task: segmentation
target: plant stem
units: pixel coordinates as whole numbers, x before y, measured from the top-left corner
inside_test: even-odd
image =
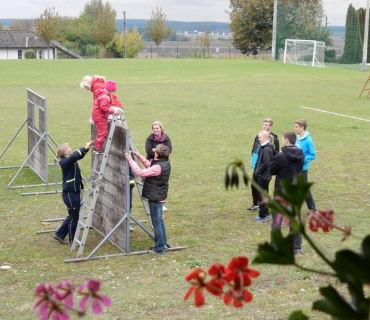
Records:
[[[316,245],[309,235],[306,233],[304,228],[302,228],[301,233],[302,235],[307,241],[314,250],[334,271],[335,269],[333,263],[326,257]]]
[[[332,273],[321,271],[305,267],[300,265],[295,262],[294,266],[295,265],[298,268],[302,270],[307,271],[309,272],[318,274],[327,276],[336,277],[336,275]]]

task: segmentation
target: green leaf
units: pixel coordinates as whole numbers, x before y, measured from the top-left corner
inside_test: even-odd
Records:
[[[336,253],[336,258],[333,264],[335,270],[338,274],[343,282],[350,283],[355,283],[370,284],[370,263],[365,258],[365,257],[351,250],[342,250]]]
[[[275,245],[273,245],[266,243],[259,245],[257,252],[257,255],[253,262],[256,263],[278,264],[281,265],[293,265],[295,261],[294,259],[293,246],[293,235],[288,235],[285,239],[283,236],[280,229],[277,229],[272,232],[272,240]]]
[[[295,178],[293,182],[288,181],[290,180],[285,179],[281,180],[282,189],[281,190],[277,190],[277,194],[281,196],[292,204],[296,206],[301,207],[305,201],[306,197],[307,199],[307,194],[312,185],[312,183],[305,182],[303,174],[300,174]]]
[[[289,320],[307,320],[309,319],[308,316],[307,316],[300,310],[298,311],[296,311],[292,313],[288,319]]]
[[[330,315],[334,318],[340,320],[359,320],[366,319],[361,316],[361,314],[357,313],[345,299],[341,296],[339,294],[333,286],[324,287],[320,288],[320,292],[325,298],[318,300],[313,303],[313,309],[323,312]]]

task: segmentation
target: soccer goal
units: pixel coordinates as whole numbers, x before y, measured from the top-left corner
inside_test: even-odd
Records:
[[[325,42],[310,40],[286,39],[285,42],[284,59],[284,63],[288,63],[301,65],[305,65],[315,67],[325,67],[324,63],[325,51]]]

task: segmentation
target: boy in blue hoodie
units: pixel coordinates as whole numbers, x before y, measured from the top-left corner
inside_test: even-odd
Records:
[[[294,129],[296,134],[297,134],[297,138],[296,145],[302,150],[305,157],[302,173],[303,172],[305,180],[306,183],[308,180],[308,173],[309,163],[316,159],[316,153],[311,135],[307,130],[306,132],[307,126],[307,121],[303,119],[299,120],[296,120]],[[316,206],[314,200],[310,191],[309,190],[306,202],[308,209],[316,211]]]

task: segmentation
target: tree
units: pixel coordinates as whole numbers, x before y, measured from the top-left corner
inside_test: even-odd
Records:
[[[152,15],[145,28],[147,33],[152,40],[153,41],[154,41],[157,47],[157,54],[158,52],[158,47],[164,40],[168,38],[171,32],[171,28],[166,26],[166,16],[164,12],[162,12],[162,9],[157,7],[156,11],[152,10]]]
[[[93,25],[91,20],[86,16],[81,16],[78,18],[64,18],[60,20],[60,26],[57,38],[58,41],[68,48],[83,56],[89,55],[88,50],[90,49],[94,49],[93,46],[95,46],[94,42],[92,38],[91,30]]]
[[[108,0],[100,12],[98,14],[96,19],[92,33],[92,37],[95,43],[99,45],[103,48],[103,52],[102,56],[104,56],[105,49],[107,45],[111,42],[116,31],[116,25],[115,20],[116,16],[116,12],[111,6]]]
[[[230,28],[233,33],[233,45],[245,54],[256,54],[261,50],[270,50],[272,42],[273,0],[230,0]],[[322,0],[279,0],[277,10],[277,55],[280,48],[284,48],[285,44],[285,39],[309,39],[323,41],[328,45],[331,45],[330,31],[322,25],[324,14]]]
[[[10,26],[9,25],[9,30],[32,30],[35,22],[33,19],[17,19],[13,20]]]
[[[93,21],[96,21],[100,13],[103,11],[104,7],[102,0],[91,0],[91,1],[86,3],[83,11],[80,16],[84,16],[89,18]]]
[[[330,39],[331,31],[323,25],[324,15],[322,0],[284,0],[278,2],[277,35],[277,48],[276,52],[278,53],[278,49],[285,47],[285,39],[307,39],[321,41],[325,42],[327,46],[332,45],[332,40]]]
[[[346,22],[345,43],[344,48],[344,52],[340,62],[348,64],[353,64],[361,62],[361,57],[362,47],[359,43],[360,33],[359,21],[358,16],[354,7],[350,4],[347,11]]]
[[[210,56],[210,46],[211,42],[210,29],[208,24],[206,23],[205,22],[204,31],[204,35],[203,33],[200,37],[200,54],[203,58],[206,57],[206,52],[208,59]]]
[[[126,40],[126,58],[134,58],[145,48],[145,44],[142,40],[142,35],[140,35],[138,28],[135,27],[132,31],[126,30],[125,34]],[[114,57],[119,58],[123,58],[124,56],[123,45],[124,47],[124,39],[122,34],[115,34],[113,41],[107,46],[107,50],[113,53]]]
[[[58,29],[58,23],[59,21],[58,12],[55,12],[55,8],[49,8],[44,10],[44,11],[40,16],[40,17],[35,20],[36,27],[36,31],[38,35],[41,39],[47,43],[48,49],[48,59],[50,54],[49,49],[50,44],[51,40],[55,39]]]
[[[243,53],[247,55],[251,54],[255,55],[258,54],[259,50],[268,50],[271,48],[272,32],[273,0],[230,0],[230,6],[231,10],[229,14],[231,22],[230,25],[230,29],[233,33],[233,37],[232,41],[233,45]]]

